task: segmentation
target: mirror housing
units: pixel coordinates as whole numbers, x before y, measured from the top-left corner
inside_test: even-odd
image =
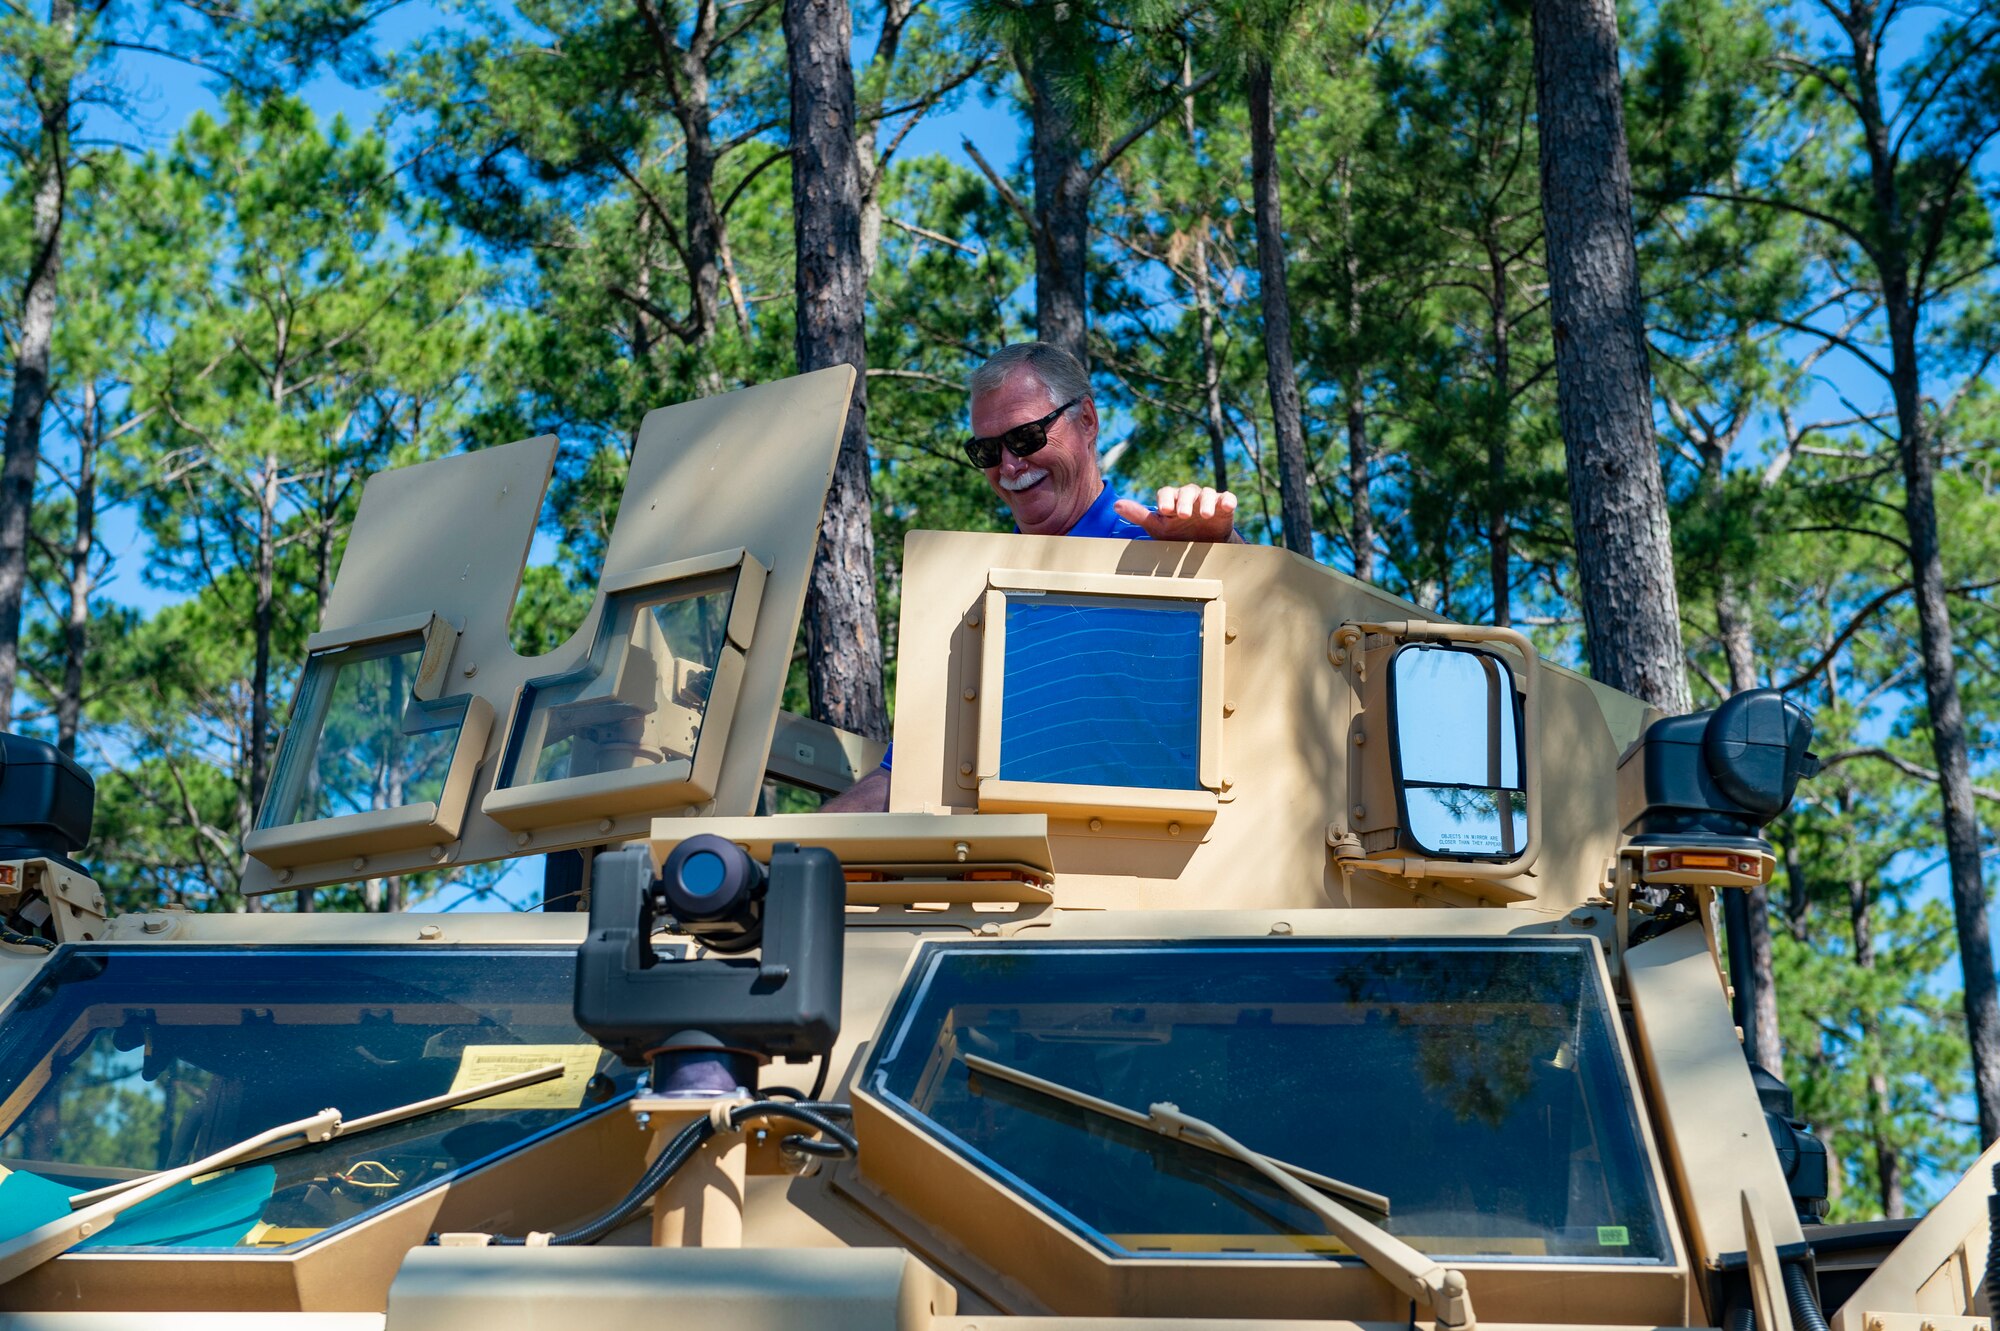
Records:
[[[1540,658],[1532,643],[1515,629],[1422,621],[1341,624],[1328,648],[1335,665],[1349,669],[1357,711],[1349,721],[1351,831],[1328,833],[1333,855],[1343,868],[1455,881],[1490,899],[1506,902],[1533,898],[1533,886],[1522,880],[1539,857],[1541,836],[1539,715],[1536,684]],[[1474,693],[1490,748],[1483,761],[1476,753],[1469,781],[1463,757],[1449,752],[1450,734],[1429,736],[1427,746],[1408,756],[1425,764],[1418,785],[1452,794],[1434,802],[1432,823],[1457,821],[1466,810],[1449,807],[1455,798],[1507,805],[1511,815],[1503,825],[1494,806],[1492,845],[1433,848],[1412,825],[1396,687],[1396,662],[1407,649],[1421,643],[1474,663],[1461,679]],[[1496,706],[1495,693],[1510,701]]]

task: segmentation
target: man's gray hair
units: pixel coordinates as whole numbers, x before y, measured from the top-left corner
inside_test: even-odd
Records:
[[[1058,346],[1037,340],[1005,346],[996,352],[972,373],[970,384],[971,395],[977,397],[996,391],[1017,367],[1027,368],[1044,387],[1053,408],[1077,399],[1091,400],[1092,392],[1088,372],[1073,354]]]

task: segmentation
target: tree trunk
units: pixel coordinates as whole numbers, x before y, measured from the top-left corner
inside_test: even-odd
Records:
[[[1903,1160],[1889,1133],[1889,1083],[1879,1064],[1877,1023],[1870,1017],[1863,1016],[1864,1046],[1869,1055],[1870,1069],[1867,1080],[1866,1113],[1875,1162],[1879,1195],[1885,1220],[1904,1217]],[[1866,885],[1860,878],[1849,879],[1848,890],[1855,965],[1861,969],[1873,969],[1875,962]]]
[[[275,601],[278,483],[277,459],[267,453],[258,493],[259,503],[257,546],[253,573],[255,598],[252,618],[254,657],[250,683],[251,703],[246,755],[248,776],[242,827],[248,829],[260,813],[267,784],[271,721],[270,708],[270,682],[275,621]],[[243,906],[247,912],[256,913],[265,909],[262,897],[247,897]],[[281,391],[273,394],[281,402]]]
[[[1293,354],[1279,182],[1275,160],[1276,129],[1271,70],[1267,57],[1254,55],[1249,72],[1250,123],[1259,270],[1268,384],[1278,462],[1283,532],[1286,548],[1311,559],[1313,552],[1313,528],[1302,427],[1302,413]]]
[[[1904,509],[1920,634],[1920,652],[1934,758],[1938,770],[1947,858],[1964,985],[1963,996],[1983,1147],[2000,1138],[2000,995],[1996,980],[1964,716],[1956,678],[1953,638],[1939,544],[1934,489],[1934,459],[1929,448],[1919,399],[1914,316],[1904,291],[1888,294],[1901,460],[1906,493]]]
[[[1354,576],[1361,581],[1373,581],[1373,544],[1374,534],[1369,472],[1373,450],[1367,432],[1365,415],[1360,399],[1359,374],[1350,376],[1343,391],[1348,439],[1348,475],[1351,511],[1350,528]]]
[[[1492,624],[1503,627],[1511,626],[1511,518],[1507,504],[1508,454],[1511,414],[1511,324],[1507,304],[1509,276],[1500,238],[1489,229],[1484,241],[1488,259],[1489,335],[1492,359],[1492,382],[1486,416],[1489,571]]]
[[[1879,1070],[1871,1072],[1868,1081],[1868,1109],[1872,1141],[1876,1160],[1876,1173],[1883,1218],[1891,1220],[1902,1219],[1906,1213],[1901,1152],[1889,1134],[1889,1088],[1886,1075]],[[1872,1044],[1874,1031],[1869,1028],[1868,1034]]]
[[[861,244],[861,183],[855,143],[855,98],[850,54],[852,19],[847,0],[784,0],[783,23],[789,55],[797,316],[796,355],[800,372],[842,364],[854,365],[858,376],[843,435],[810,582],[807,612],[808,686],[814,718],[879,739],[888,737],[881,634],[876,600],[867,420],[864,265]]]
[[[26,584],[29,524],[38,469],[42,421],[50,391],[50,357],[59,281],[61,229],[65,214],[71,102],[66,64],[49,81],[39,103],[40,157],[36,160],[29,265],[24,286],[12,390],[0,456],[0,731],[11,725],[13,700],[19,667],[19,641]],[[75,33],[73,0],[51,0],[50,27],[68,45]]]
[[[1924,420],[1918,343],[1919,297],[1912,288],[1908,236],[1917,221],[1904,215],[1887,117],[1880,99],[1873,5],[1857,4],[1846,16],[1855,59],[1857,109],[1870,162],[1872,224],[1891,351],[1890,383],[1897,417],[1898,451],[1905,489],[1904,515],[1919,628],[1921,667],[1939,783],[1947,861],[1964,984],[1963,993],[1982,1146],[2000,1139],[2000,991],[1997,987],[1964,718],[1955,670],[1953,636],[1940,550],[1935,495],[1935,465]]]
[[[1615,9],[1612,0],[1532,0],[1541,171],[1560,419],[1565,442],[1588,653],[1594,677],[1675,714],[1689,708],[1668,517],[1653,428],[1651,393],[1637,274],[1629,165],[1623,123]]]
[[[1350,501],[1350,540],[1354,576],[1361,581],[1372,581],[1374,532],[1369,471],[1372,454],[1363,401],[1363,380],[1359,356],[1361,321],[1358,256],[1355,252],[1351,196],[1352,184],[1352,160],[1343,156],[1336,162],[1338,220],[1344,251],[1342,269],[1345,278],[1343,294],[1347,355],[1341,383],[1348,446],[1347,465]]]
[[[1055,54],[1064,34],[1044,30],[1022,73],[1030,95],[1031,151],[1034,179],[1034,244],[1036,264],[1036,326],[1039,339],[1069,351],[1088,367],[1087,257],[1091,177],[1084,164],[1080,127],[1059,83],[1060,55]]]
[[[91,560],[93,552],[96,492],[96,465],[102,406],[94,385],[86,385],[83,396],[82,417],[78,431],[78,466],[75,496],[75,521],[67,558],[68,605],[64,631],[64,667],[62,687],[57,702],[57,745],[60,752],[74,757],[80,723],[88,633],[90,597],[93,587]]]
[[[871,283],[880,248],[883,222],[881,191],[883,168],[879,150],[882,105],[878,100],[866,108],[869,118],[864,122],[857,117],[855,142],[862,200],[860,219],[860,244],[862,260],[862,281],[864,289]],[[871,66],[880,79],[863,80],[886,89],[899,52],[901,37],[917,6],[917,0],[888,0],[883,7],[881,25]]]
[[[1784,1076],[1768,886],[1761,885],[1749,891],[1747,929],[1754,993],[1754,1041],[1764,1068],[1782,1080]],[[1731,576],[1724,573],[1717,597],[1717,618],[1729,668],[1731,693],[1739,693],[1759,687],[1750,618]]]
[[[1196,300],[1204,386],[1204,417],[1210,443],[1210,457],[1214,487],[1220,491],[1229,489],[1226,449],[1227,432],[1220,387],[1221,370],[1214,342],[1215,306],[1208,265],[1207,235],[1210,219],[1205,215],[1197,220],[1198,229],[1192,255],[1192,283]]]
[[[1215,348],[1215,307],[1207,244],[1212,219],[1204,212],[1194,222],[1189,284],[1195,299],[1202,362],[1205,423],[1209,438],[1214,488],[1228,490],[1228,476],[1226,450],[1227,424],[1223,409],[1220,385],[1221,372]],[[1182,97],[1182,122],[1191,155],[1198,153],[1197,132],[1192,91]],[[1190,49],[1184,45],[1180,82],[1185,89],[1192,85],[1194,79]]]

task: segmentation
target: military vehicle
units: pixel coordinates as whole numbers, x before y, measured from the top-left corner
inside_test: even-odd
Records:
[[[542,437],[374,476],[307,659],[245,863],[255,895],[421,873],[488,874],[526,858],[546,873],[543,909],[504,914],[110,912],[87,867],[90,778],[46,746],[10,737],[0,772],[0,1325],[25,1328],[895,1328],[899,1331],[1191,1331],[1227,1327],[1711,1327],[1745,1331],[1967,1331],[1988,1325],[1985,1157],[1919,1224],[1823,1224],[1826,1156],[1779,1084],[1745,1058],[1723,919],[1774,867],[1760,831],[1811,768],[1808,718],[1769,692],[1677,719],[1541,659],[1521,633],[1450,622],[1280,549],[918,531],[902,551],[890,811],[879,814],[772,813],[800,791],[837,792],[879,762],[881,745],[779,711],[852,378],[842,368],[656,411],[643,421],[593,607],[569,643],[532,661],[511,650],[508,623],[556,449]]]

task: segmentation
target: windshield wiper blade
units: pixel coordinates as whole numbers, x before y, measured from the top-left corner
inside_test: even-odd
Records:
[[[981,1056],[960,1051],[959,1057],[974,1071],[1001,1079],[1090,1111],[1126,1125],[1146,1130],[1227,1157],[1234,1154],[1220,1145],[1166,1126],[1149,1116],[1064,1085],[1003,1065]],[[1314,1188],[1348,1200],[1386,1218],[1390,1213],[1390,1199],[1385,1195],[1267,1156],[1278,1169]]]
[[[352,1136],[512,1091],[556,1080],[564,1074],[564,1064],[551,1064],[343,1122],[335,1110],[321,1111],[336,1115],[333,1130],[326,1136],[314,1138],[302,1133],[283,1133],[263,1145],[233,1157],[233,1163],[241,1164],[285,1154],[327,1140]],[[125,1192],[158,1176],[148,1174],[70,1196],[69,1203],[73,1211]],[[240,1143],[224,1151],[236,1151],[247,1144]],[[297,1122],[313,1122],[318,1116]]]
[[[1145,1115],[979,1056],[960,1053],[968,1067],[1114,1119],[1235,1158],[1265,1177],[1299,1204],[1314,1212],[1361,1261],[1401,1292],[1428,1305],[1439,1326],[1457,1331],[1476,1331],[1476,1320],[1465,1275],[1427,1256],[1380,1225],[1328,1195],[1332,1190],[1306,1184],[1321,1177],[1242,1145],[1214,1124],[1184,1113],[1168,1102],[1153,1103]],[[1336,1195],[1365,1191],[1327,1179],[1338,1188]],[[1381,1211],[1387,1215],[1387,1199],[1371,1193],[1382,1202]]]
[[[221,1169],[401,1122],[421,1115],[554,1080],[564,1075],[564,1065],[557,1063],[344,1122],[339,1111],[331,1108],[260,1132],[186,1165],[159,1171],[71,1198],[73,1211],[0,1245],[0,1285],[5,1285],[113,1224],[121,1213],[187,1180],[198,1178]]]

